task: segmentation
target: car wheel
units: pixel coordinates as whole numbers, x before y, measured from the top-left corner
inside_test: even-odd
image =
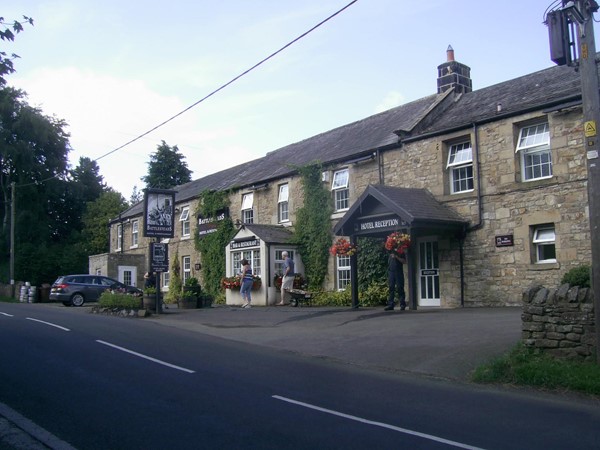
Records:
[[[290,303],[291,306],[293,307],[297,307],[298,305],[298,300],[296,299],[292,299]]]
[[[64,306],[72,306],[72,304],[69,300],[69,302],[65,301],[63,302],[62,302]]]
[[[78,307],[83,305],[85,301],[85,299],[83,295],[79,293],[75,293],[71,298],[71,304]]]

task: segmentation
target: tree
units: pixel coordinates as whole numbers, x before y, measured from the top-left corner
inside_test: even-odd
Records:
[[[27,23],[33,26],[33,19],[24,15],[22,22],[16,20],[11,23],[5,21],[3,17],[0,17],[0,26],[4,27],[4,29],[0,29],[0,39],[4,41],[14,41],[15,35],[23,31],[23,24]],[[0,87],[6,85],[5,75],[15,72],[13,60],[19,57],[19,56],[13,53],[9,57],[5,51],[0,51]]]
[[[110,220],[114,218],[127,207],[127,203],[121,194],[111,189],[101,193],[95,201],[87,203],[86,211],[83,216],[83,222],[84,226],[82,234],[82,243],[86,254],[91,255],[109,252],[109,240],[108,225]]]
[[[138,203],[143,200],[143,193],[139,190],[138,189],[137,185],[134,185],[131,196],[129,202],[130,206]]]
[[[183,156],[176,145],[171,147],[163,140],[157,148],[156,153],[152,154],[150,162],[148,164],[148,174],[140,179],[146,183],[147,188],[169,189],[191,181],[191,172],[188,168]]]

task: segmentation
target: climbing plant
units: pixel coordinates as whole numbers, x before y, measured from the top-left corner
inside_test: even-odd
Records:
[[[298,245],[305,268],[305,273],[308,283],[309,289],[316,290],[321,288],[326,277],[329,256],[328,250],[332,243],[331,222],[331,216],[333,209],[330,193],[323,185],[321,178],[322,167],[319,163],[298,168],[303,189],[304,205],[297,210],[294,242]]]
[[[216,231],[201,237],[196,233],[195,240],[195,246],[197,251],[201,254],[202,266],[203,290],[214,297],[219,295],[221,288],[220,280],[225,276],[226,272],[225,247],[231,240],[235,234],[235,227],[230,217],[226,217],[224,220],[218,221]],[[200,199],[197,213],[204,217],[216,217],[218,212],[229,206],[229,191],[203,191],[200,195]]]
[[[387,262],[388,258],[384,246],[384,242],[382,238],[362,237],[358,239],[358,247],[360,250],[357,257],[358,273],[359,290],[364,290],[373,283],[381,282],[385,282],[387,278]]]
[[[180,271],[180,265],[178,253],[176,251],[171,263],[170,270],[169,288],[167,296],[167,303],[176,303],[180,298],[182,290],[182,283]]]

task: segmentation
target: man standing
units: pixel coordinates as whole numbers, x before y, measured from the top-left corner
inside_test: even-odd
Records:
[[[399,254],[392,250],[388,257],[388,281],[389,293],[387,305],[384,309],[386,311],[390,311],[394,309],[395,293],[397,289],[401,310],[405,310],[406,306],[404,284],[404,277],[403,266],[406,262],[406,258],[404,254]]]
[[[295,267],[294,262],[289,256],[288,251],[283,251],[282,256],[284,257],[283,270],[283,276],[281,288],[281,301],[278,305],[283,305],[288,303],[286,300],[286,295],[287,291],[293,288],[293,284],[295,276]]]

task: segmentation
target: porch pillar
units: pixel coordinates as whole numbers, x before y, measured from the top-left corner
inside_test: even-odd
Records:
[[[356,310],[359,306],[359,298],[358,291],[359,293],[358,278],[357,253],[354,253],[350,258],[351,284],[351,290],[352,308]],[[356,245],[357,243],[357,239],[356,235],[351,235],[350,240],[351,244]]]

